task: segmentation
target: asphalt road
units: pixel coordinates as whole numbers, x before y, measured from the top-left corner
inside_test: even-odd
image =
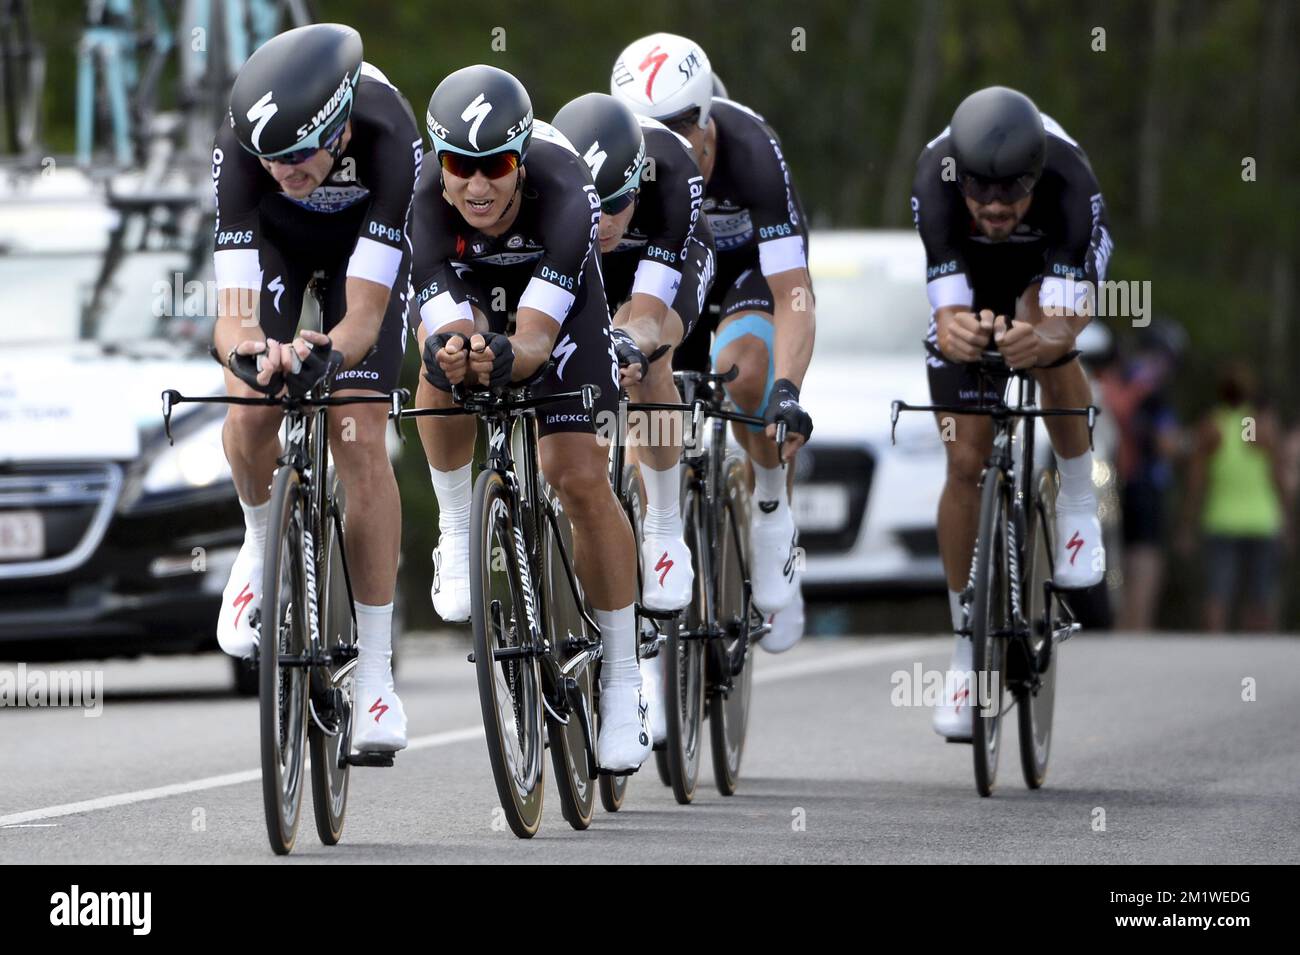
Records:
[[[707,754],[695,804],[678,807],[650,764],[633,778],[623,812],[601,812],[586,833],[569,830],[551,787],[540,834],[527,842],[494,825],[495,793],[483,739],[473,673],[460,638],[406,639],[397,681],[410,721],[411,746],[391,769],[355,769],[342,844],[323,848],[316,838],[307,804],[292,862],[871,862],[1300,863],[1300,639],[1294,637],[1080,636],[1064,647],[1057,697],[1056,739],[1046,788],[1026,790],[1013,749],[1004,754],[997,792],[986,800],[974,792],[970,746],[945,743],[932,733],[926,707],[893,705],[892,674],[946,664],[947,638],[810,638],[782,657],[758,655],[754,707],[739,793],[724,799],[713,789]],[[0,709],[0,862],[254,863],[275,861],[265,841],[258,768],[256,701],[231,696],[227,662],[216,656],[95,664],[105,675],[102,715],[87,718],[79,709]],[[1246,680],[1253,681],[1255,701],[1242,700]]]

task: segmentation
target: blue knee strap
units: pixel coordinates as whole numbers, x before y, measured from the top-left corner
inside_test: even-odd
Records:
[[[761,313],[749,313],[741,316],[726,326],[715,337],[710,351],[713,367],[717,369],[718,357],[723,349],[745,335],[751,335],[763,342],[767,352],[767,374],[763,394],[756,414],[762,414],[768,403],[775,380],[774,369],[774,327],[771,318]],[[745,426],[752,432],[762,432],[763,428],[750,425]]]

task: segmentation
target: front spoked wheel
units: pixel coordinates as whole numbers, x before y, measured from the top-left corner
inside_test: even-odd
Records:
[[[510,493],[500,473],[485,469],[474,486],[470,544],[471,604],[476,672],[488,751],[501,806],[512,831],[521,838],[531,838],[540,826],[544,793],[544,742],[540,674],[529,626],[529,596],[524,592],[515,542]]]
[[[282,465],[274,476],[267,540],[269,544],[264,569],[259,646],[259,681],[260,739],[264,808],[269,841],[275,854],[287,854],[294,846],[302,801],[307,738],[308,670],[281,662],[286,657],[302,659],[309,651],[305,568],[302,547],[307,517],[298,472]]]
[[[312,669],[309,732],[313,805],[317,833],[324,845],[335,845],[341,837],[347,805],[353,683],[349,675],[339,680],[339,674],[347,662],[336,658],[339,649],[356,646],[356,633],[352,599],[345,571],[340,498],[334,498],[320,545],[321,583],[320,616],[321,649],[327,661],[325,666]]]
[[[1007,636],[1012,627],[1008,596],[1006,546],[1006,481],[1004,473],[996,468],[988,468],[984,477],[974,568],[974,602],[971,619],[974,679],[969,702],[972,710],[974,767],[977,789],[981,796],[989,796],[994,789],[1001,746],[1001,721],[1006,693],[1005,673]]]
[[[713,766],[716,785],[722,796],[733,795],[736,790],[747,732],[752,684],[752,643],[750,638],[754,624],[748,575],[749,557],[749,493],[743,465],[738,458],[728,458],[724,467],[725,491],[718,566],[715,570],[717,585],[715,610],[716,622],[723,635],[710,642],[714,665],[714,688],[709,701]]]
[[[590,714],[594,705],[594,663],[574,667],[570,676],[576,685],[567,692],[567,722],[562,722],[549,712],[546,716],[547,737],[563,816],[573,829],[583,830],[589,827],[593,819],[596,787],[589,759],[584,714]],[[574,661],[574,657],[587,651],[594,642],[575,596],[561,551],[572,554],[571,529],[558,501],[548,492],[548,504],[556,510],[554,526],[545,512],[542,529],[543,587],[546,624],[557,669]]]
[[[1052,474],[1044,472],[1039,479],[1037,501],[1031,521],[1032,535],[1029,561],[1024,570],[1027,590],[1024,601],[1032,636],[1028,643],[1028,663],[1038,673],[1027,673],[1025,685],[1018,697],[1019,740],[1022,771],[1027,786],[1035,790],[1045,783],[1052,736],[1058,648],[1053,642],[1060,622],[1055,612],[1056,599],[1045,594],[1044,584],[1053,578],[1053,542],[1051,537],[1054,527],[1056,487]]]
[[[685,805],[692,801],[697,787],[703,746],[706,697],[705,641],[698,636],[706,624],[707,539],[702,532],[700,498],[695,488],[696,476],[689,468],[684,480],[683,512],[685,524],[685,539],[691,551],[694,574],[694,589],[691,602],[679,618],[680,625],[672,628],[661,651],[666,657],[664,666],[667,737],[664,752],[666,766],[676,802]]]

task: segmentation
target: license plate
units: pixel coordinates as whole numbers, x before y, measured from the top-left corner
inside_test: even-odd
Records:
[[[792,507],[795,524],[801,531],[816,532],[831,532],[843,529],[848,522],[849,512],[849,490],[843,485],[821,484],[796,485]]]
[[[40,514],[34,511],[0,512],[0,561],[16,561],[42,557],[44,550],[44,529]]]

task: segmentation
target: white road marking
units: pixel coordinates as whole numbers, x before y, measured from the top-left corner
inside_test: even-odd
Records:
[[[231,773],[0,816],[0,828],[33,827],[25,824],[166,798],[183,794],[226,787],[260,780],[260,769]],[[929,652],[936,652],[951,643],[949,639],[920,639],[863,647],[790,663],[767,663],[754,672],[755,684],[772,683],[895,659],[913,657]],[[407,751],[450,745],[483,737],[483,726],[476,725],[415,738],[409,741]]]

